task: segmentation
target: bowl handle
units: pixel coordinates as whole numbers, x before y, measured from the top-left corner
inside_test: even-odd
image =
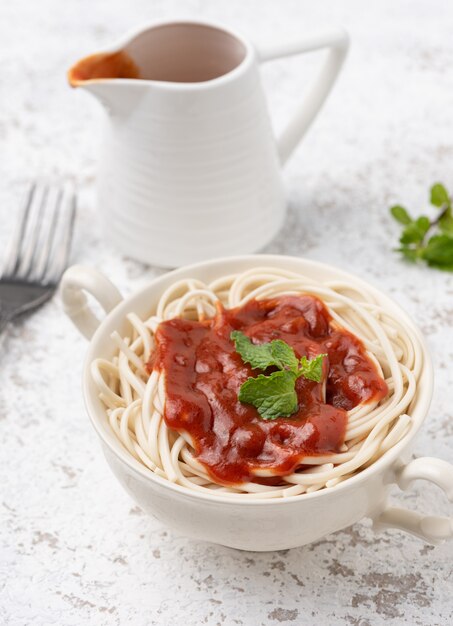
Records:
[[[75,265],[66,270],[61,281],[60,292],[64,311],[83,335],[89,340],[101,322],[90,309],[85,292],[93,296],[107,314],[123,299],[117,288],[101,273],[91,268]]]
[[[453,538],[453,518],[434,516],[425,516],[410,510],[396,507],[386,507],[374,520],[374,528],[378,531],[385,528],[398,528],[414,535],[432,544],[436,545],[447,539]],[[416,479],[423,479],[432,482],[443,490],[450,502],[453,502],[453,465],[443,460],[430,457],[421,457],[411,461],[396,472],[395,481],[402,490],[406,490]]]

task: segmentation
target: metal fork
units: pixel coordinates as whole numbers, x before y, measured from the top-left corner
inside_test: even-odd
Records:
[[[76,209],[76,197],[72,191],[35,183],[30,187],[6,257],[5,263],[0,272],[0,334],[10,322],[20,315],[34,311],[48,300],[55,291],[68,260],[74,225]]]

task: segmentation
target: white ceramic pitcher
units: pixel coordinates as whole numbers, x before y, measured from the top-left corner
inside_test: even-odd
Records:
[[[98,179],[98,204],[107,238],[124,254],[148,263],[169,267],[196,262],[212,257],[255,252],[268,243],[281,227],[286,212],[280,170],[313,120],[335,82],[348,49],[348,37],[341,28],[314,34],[307,33],[296,40],[283,40],[258,49],[237,33],[209,23],[182,21],[156,23],[141,30],[107,51],[82,59],[68,71],[70,84],[87,89],[104,105],[108,113]],[[259,64],[268,60],[329,47],[328,56],[317,80],[280,137],[274,139],[259,73]]]

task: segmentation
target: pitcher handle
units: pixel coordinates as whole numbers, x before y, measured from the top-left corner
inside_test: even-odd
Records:
[[[291,40],[265,46],[257,47],[258,58],[260,62],[307,52],[328,48],[329,53],[319,75],[311,89],[298,108],[295,114],[282,133],[277,142],[280,159],[282,164],[286,162],[312,123],[331,90],[336,80],[345,59],[349,45],[349,37],[346,31],[340,28],[335,28],[315,34],[306,35],[296,40]]]
[[[85,292],[93,296],[107,314],[123,299],[118,289],[102,274],[94,269],[78,265],[74,265],[65,271],[61,281],[60,292],[63,308],[65,312],[77,328],[89,340],[101,322],[90,308]]]
[[[453,517],[425,516],[411,510],[395,507],[386,507],[374,520],[374,526],[377,531],[387,528],[398,528],[416,536],[432,544],[436,545],[447,539],[453,539]],[[423,479],[433,483],[443,490],[450,502],[453,502],[453,465],[441,459],[429,457],[423,457],[412,460],[396,472],[395,481],[401,489],[406,490],[416,479]]]

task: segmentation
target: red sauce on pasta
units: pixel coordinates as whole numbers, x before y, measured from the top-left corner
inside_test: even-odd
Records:
[[[196,457],[205,467],[215,482],[229,485],[253,480],[273,484],[276,479],[254,477],[253,470],[271,470],[276,477],[289,474],[302,464],[304,456],[337,453],[343,445],[347,423],[347,411],[361,403],[380,400],[388,393],[387,385],[368,356],[362,343],[357,337],[333,324],[325,305],[316,297],[301,295],[249,302],[240,308],[226,309],[220,306],[216,317],[203,321],[192,321],[176,318],[160,323],[156,334],[157,348],[149,367],[159,369],[165,373],[166,399],[164,418],[169,428],[189,435],[194,447]],[[264,343],[278,338],[292,346],[297,356],[311,358],[325,352],[324,367],[327,374],[326,402],[323,402],[322,384],[299,377],[296,384],[298,411],[291,416],[270,421],[262,419],[255,407],[238,401],[239,388],[248,377],[261,373],[243,362],[229,336],[233,330],[240,330],[250,337],[254,343]]]

